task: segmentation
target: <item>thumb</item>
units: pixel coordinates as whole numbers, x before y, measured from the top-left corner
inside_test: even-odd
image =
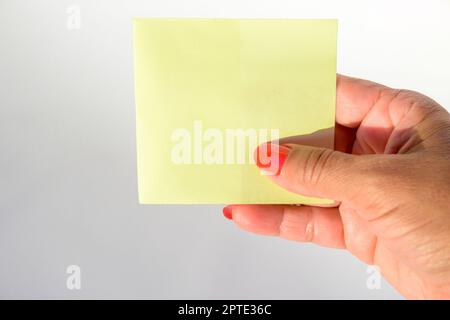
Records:
[[[338,201],[353,199],[364,183],[364,157],[362,156],[348,154],[328,149],[301,145],[289,144],[278,145],[272,144],[268,144],[263,148],[259,147],[255,155],[257,165],[261,170],[263,174],[267,175],[275,182],[289,191],[307,196],[326,198]],[[265,162],[261,161],[263,152],[270,160]],[[276,165],[272,165],[275,161]]]

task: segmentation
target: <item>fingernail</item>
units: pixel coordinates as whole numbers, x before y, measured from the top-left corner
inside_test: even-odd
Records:
[[[224,217],[225,217],[230,220],[232,220],[233,219],[232,214],[232,208],[229,206],[227,206],[223,208],[223,213]]]
[[[256,164],[260,169],[263,174],[270,175],[279,175],[287,157],[292,148],[288,146],[282,145],[277,145],[269,143],[259,146],[255,151],[255,156]]]

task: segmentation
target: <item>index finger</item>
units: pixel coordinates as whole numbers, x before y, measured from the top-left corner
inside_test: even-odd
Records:
[[[354,78],[338,74],[337,75],[336,104],[336,123],[339,125],[350,128],[357,128],[368,113],[376,103],[380,97],[381,93],[385,90],[389,88],[380,84],[366,80]]]

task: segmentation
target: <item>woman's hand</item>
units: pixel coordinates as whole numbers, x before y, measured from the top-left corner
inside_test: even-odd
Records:
[[[365,263],[377,265],[386,279],[407,298],[450,298],[450,114],[430,98],[412,91],[393,89],[368,81],[338,76],[335,150],[302,145],[302,136],[280,140],[280,152],[281,173],[267,177],[286,189],[303,195],[321,197],[335,200],[338,206],[332,208],[305,206],[275,205],[232,205],[224,208],[224,214],[244,230],[264,235],[271,235],[301,242],[311,242],[333,248],[345,248]]]

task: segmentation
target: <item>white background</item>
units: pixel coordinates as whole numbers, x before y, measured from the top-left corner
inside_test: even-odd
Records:
[[[401,298],[385,281],[379,290],[367,290],[366,266],[345,252],[242,233],[222,217],[220,206],[138,206],[136,191],[135,126],[131,22],[133,16],[154,17],[339,18],[338,69],[340,73],[366,78],[392,86],[417,90],[429,95],[448,108],[450,104],[450,1],[323,1],[253,0],[204,1],[34,0],[0,0],[0,298],[366,298]],[[66,266],[78,264],[82,271],[82,288],[78,292],[66,289]],[[66,8],[76,4],[81,10],[81,29],[69,31],[66,26]]]

